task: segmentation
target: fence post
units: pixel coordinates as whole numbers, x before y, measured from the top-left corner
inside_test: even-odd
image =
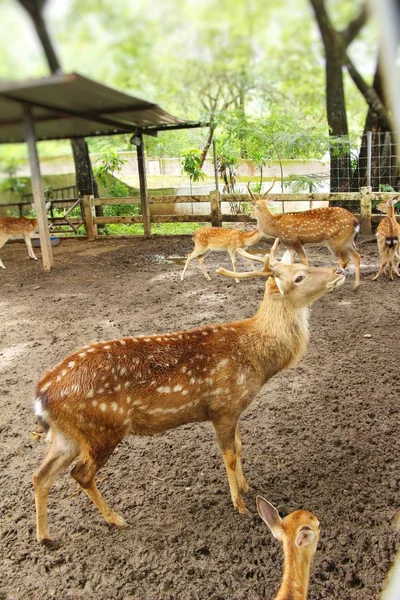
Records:
[[[83,215],[87,238],[90,241],[94,241],[95,237],[97,234],[97,228],[95,225],[93,217],[93,208],[92,204],[93,196],[91,195],[83,195]]]
[[[365,187],[360,187],[360,192],[361,196],[360,205],[361,235],[370,234],[372,231],[372,196],[371,198],[372,188],[369,186]]]
[[[372,131],[368,131],[367,134],[367,187],[371,186],[371,184],[372,178],[371,180],[372,172]]]
[[[219,192],[215,191],[211,191],[209,195],[210,195],[211,212],[211,223],[213,227],[221,227],[222,223],[221,217],[220,196]]]

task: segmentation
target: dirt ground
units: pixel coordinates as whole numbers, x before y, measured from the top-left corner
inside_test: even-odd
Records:
[[[281,579],[282,550],[255,512],[255,494],[263,494],[284,514],[298,508],[308,508],[321,519],[321,538],[312,570],[309,595],[311,599],[377,600],[399,540],[394,531],[393,518],[399,506],[400,465],[399,404],[399,281],[370,281],[378,263],[376,244],[362,245],[362,287],[354,294],[352,272],[345,286],[315,303],[311,316],[311,341],[307,354],[296,368],[270,381],[242,418],[244,468],[251,487],[246,499],[251,518],[239,515],[232,508],[222,459],[210,424],[186,426],[155,438],[127,438],[99,474],[99,487],[116,510],[125,516],[131,526],[124,531],[110,528],[68,474],[61,475],[51,492],[49,506],[51,532],[61,545],[52,551],[35,543],[32,474],[44,457],[46,444],[31,437],[35,426],[32,408],[34,384],[44,371],[87,342],[138,334],[165,332],[247,317],[254,313],[262,297],[264,285],[261,280],[236,283],[212,274],[217,265],[229,266],[228,256],[215,253],[206,259],[213,281],[207,282],[194,262],[182,284],[179,278],[183,258],[193,246],[189,236],[144,240],[64,241],[54,249],[56,269],[44,275],[39,262],[29,261],[24,244],[7,244],[0,252],[7,269],[0,272],[0,433],[1,437],[0,460],[0,598],[9,600],[66,599],[259,600],[273,597]],[[313,264],[335,264],[326,249],[309,252]]]

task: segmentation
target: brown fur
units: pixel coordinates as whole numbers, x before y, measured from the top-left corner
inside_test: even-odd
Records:
[[[355,289],[360,285],[360,256],[355,247],[355,239],[360,227],[359,222],[355,216],[345,209],[338,207],[332,207],[313,209],[297,213],[272,214],[268,206],[268,201],[264,199],[257,199],[249,189],[250,194],[253,200],[253,209],[258,228],[266,235],[278,238],[290,250],[293,263],[294,261],[294,252],[298,254],[300,261],[307,266],[308,262],[304,249],[304,244],[326,244],[338,260],[341,267],[345,269],[351,257],[354,263],[356,276]]]
[[[283,543],[284,555],[284,568],[282,580],[279,590],[273,600],[306,600],[308,591],[311,563],[318,544],[320,532],[319,522],[316,516],[305,510],[297,510],[281,519],[276,509],[268,502],[258,495],[257,505],[260,516],[269,527],[273,535]]]
[[[376,231],[377,242],[380,259],[380,268],[378,272],[373,278],[373,280],[378,280],[382,273],[386,274],[387,270],[388,277],[393,281],[393,269],[398,277],[400,277],[396,264],[396,254],[399,248],[400,232],[400,225],[397,223],[394,210],[394,205],[397,201],[397,197],[382,201],[377,207],[381,212],[385,212],[386,216],[381,221]]]
[[[10,239],[24,239],[27,247],[30,258],[37,260],[31,245],[31,234],[37,231],[38,225],[36,219],[30,219],[23,217],[19,218],[9,217],[0,218],[0,248]],[[0,258],[0,267],[5,269],[4,265]]]
[[[211,251],[227,251],[230,255],[234,271],[236,271],[236,251],[239,249],[249,247],[254,245],[263,237],[263,233],[257,229],[250,232],[214,227],[203,227],[193,234],[194,248],[192,253],[188,255],[184,269],[181,276],[183,282],[188,265],[192,259],[197,258],[201,269],[206,279],[211,280],[204,265],[204,260]]]
[[[221,325],[208,325],[194,330],[94,343],[72,354],[44,376],[37,387],[36,413],[50,424],[51,443],[49,453],[34,478],[37,513],[37,539],[42,542],[49,539],[47,520],[47,495],[57,475],[77,457],[79,461],[71,473],[110,523],[122,526],[124,522],[101,497],[94,483],[94,475],[106,461],[119,442],[128,434],[155,435],[186,423],[209,421],[213,423],[226,466],[233,504],[241,513],[246,511],[240,491],[247,491],[248,485],[241,468],[241,444],[238,426],[240,415],[249,405],[265,382],[278,372],[296,364],[306,349],[308,339],[307,306],[345,279],[333,269],[306,268],[302,265],[266,267],[262,273],[275,275],[267,282],[264,300],[255,316],[249,319]],[[301,286],[293,282],[300,272],[302,279]],[[282,297],[275,281],[286,291]]]

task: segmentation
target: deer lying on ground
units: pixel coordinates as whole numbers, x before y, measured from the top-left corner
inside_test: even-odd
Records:
[[[193,239],[195,246],[193,252],[188,255],[181,277],[181,281],[183,281],[188,266],[191,260],[197,258],[201,269],[206,279],[211,280],[204,264],[204,260],[211,251],[227,251],[230,255],[233,267],[233,271],[236,271],[236,253],[239,249],[253,246],[263,237],[263,233],[257,229],[250,232],[213,227],[204,227],[195,232]],[[236,282],[240,281],[236,278]],[[273,247],[272,252],[275,252]]]
[[[267,255],[263,270],[240,273],[219,269],[219,273],[235,278],[268,277],[264,298],[256,314],[251,318],[226,324],[207,325],[193,330],[148,336],[132,337],[91,344],[72,354],[44,376],[36,388],[35,413],[49,429],[50,446],[47,456],[34,477],[38,542],[49,542],[47,507],[48,494],[57,476],[78,458],[71,474],[94,503],[108,523],[122,527],[126,523],[105,501],[96,487],[95,474],[106,462],[117,445],[129,434],[146,435],[158,434],[187,423],[211,421],[221,448],[228,478],[233,505],[242,513],[247,512],[241,493],[248,490],[241,463],[241,443],[238,424],[239,418],[265,383],[275,374],[296,364],[306,350],[308,339],[308,306],[345,281],[343,269],[325,268],[308,268],[303,265],[271,265]]]
[[[248,189],[253,205],[253,214],[257,221],[257,227],[267,236],[277,237],[290,251],[292,263],[296,252],[303,264],[308,266],[308,261],[304,249],[304,244],[326,244],[338,260],[341,267],[345,269],[351,257],[355,266],[355,290],[360,285],[360,256],[355,247],[355,239],[360,229],[360,224],[356,217],[344,208],[332,207],[313,209],[298,213],[288,213],[273,215],[269,209],[269,202],[265,198],[272,186],[263,195],[261,199],[256,198],[250,188],[250,183]]]
[[[308,588],[311,563],[318,544],[320,532],[320,525],[316,516],[305,510],[296,510],[282,519],[275,507],[262,497],[257,495],[256,501],[258,512],[271,531],[272,535],[283,543],[284,555],[284,571],[280,588],[274,600],[306,600]]]
[[[10,239],[24,239],[28,250],[29,257],[35,260],[37,260],[32,247],[31,238],[32,234],[36,232],[38,228],[37,221],[36,219],[30,219],[23,217],[19,218],[11,217],[0,218],[0,249]],[[0,257],[0,268],[6,269]]]
[[[380,222],[376,233],[378,248],[380,259],[380,269],[373,279],[376,280],[388,269],[388,276],[393,281],[393,269],[399,278],[400,274],[395,263],[399,261],[397,253],[399,248],[400,232],[400,226],[397,222],[394,211],[394,205],[399,201],[399,195],[391,198],[382,200],[377,207],[381,212],[385,212],[386,216]]]

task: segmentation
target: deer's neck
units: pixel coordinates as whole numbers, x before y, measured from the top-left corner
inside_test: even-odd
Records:
[[[308,307],[298,308],[292,306],[286,299],[274,294],[270,296],[267,289],[263,300],[258,311],[252,320],[255,333],[254,349],[259,361],[263,364],[262,369],[265,373],[265,377],[268,378],[280,370],[293,366],[305,352],[309,338],[308,319]]]
[[[312,554],[300,551],[284,542],[284,571],[281,585],[275,600],[306,600],[307,596],[311,563],[312,559]]]
[[[257,226],[262,232],[266,234],[274,237],[278,237],[280,215],[273,215],[265,204],[262,209],[263,210],[258,211]]]
[[[395,221],[396,221],[394,206],[395,205],[389,205],[388,207],[387,205],[386,213],[389,218]]]
[[[245,247],[254,245],[255,244],[260,240],[263,235],[263,234],[259,229],[255,229],[254,231],[244,233],[244,237]]]

